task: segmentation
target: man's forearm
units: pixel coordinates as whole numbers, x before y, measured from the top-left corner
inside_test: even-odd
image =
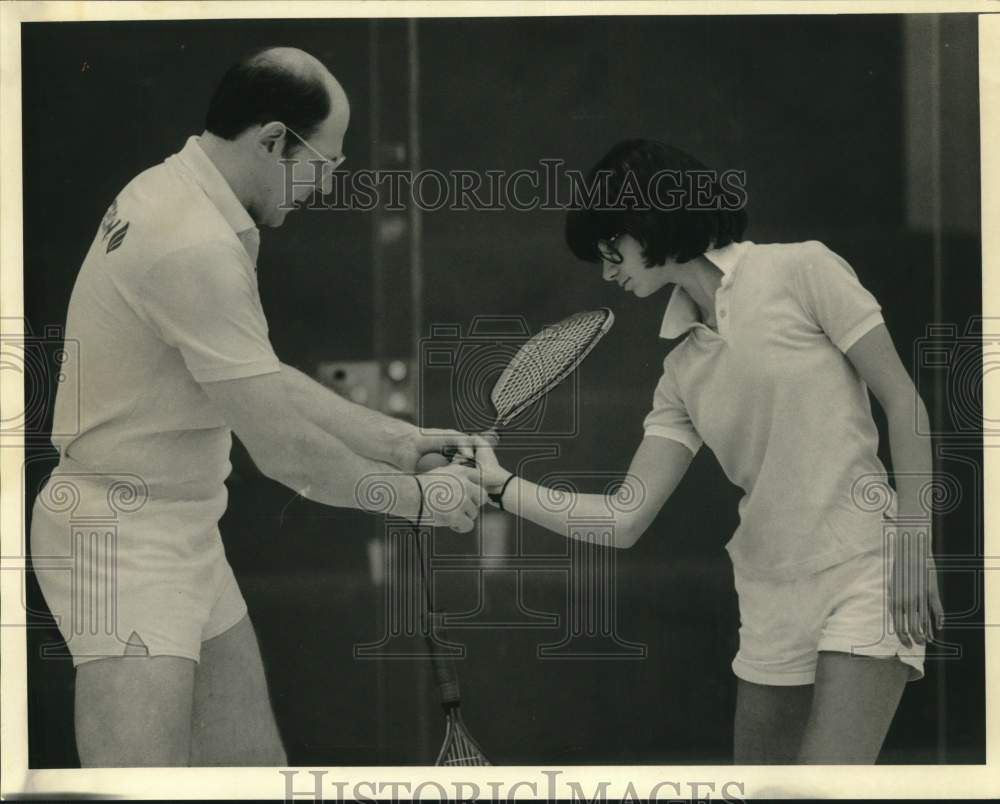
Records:
[[[359,455],[378,461],[395,464],[398,458],[397,452],[401,439],[414,429],[412,425],[348,401],[296,369],[282,363],[281,371],[282,379],[295,407],[304,417],[322,430],[336,437]]]
[[[280,433],[273,446],[258,462],[265,474],[309,499],[329,505],[353,508],[413,518],[419,508],[418,486],[412,477],[386,464],[355,453],[345,442],[305,418],[295,416],[284,423],[285,432]]]

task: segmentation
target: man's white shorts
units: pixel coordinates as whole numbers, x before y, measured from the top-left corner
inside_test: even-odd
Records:
[[[792,581],[780,582],[751,579],[734,572],[741,619],[739,650],[731,665],[737,677],[756,684],[785,686],[813,684],[819,651],[832,651],[864,656],[897,657],[910,667],[909,682],[923,678],[925,646],[915,644],[907,649],[894,633],[888,601],[886,561],[881,547],[821,571]]]
[[[112,526],[102,523],[86,524],[78,518],[71,520],[35,505],[31,531],[34,570],[45,599],[72,656],[74,666],[94,660],[127,655],[176,656],[199,661],[201,643],[219,635],[238,623],[248,611],[228,561],[217,527],[212,520],[197,527],[184,502],[172,502],[154,515],[147,509],[134,516],[121,516]]]

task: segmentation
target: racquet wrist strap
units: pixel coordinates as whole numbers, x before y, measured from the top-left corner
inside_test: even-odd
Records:
[[[413,525],[415,533],[419,536],[421,522],[423,517],[424,509],[424,498],[423,487],[418,475],[415,474],[412,476],[418,486],[418,511],[416,519]]]
[[[498,493],[490,493],[489,496],[493,503],[502,510],[506,510],[503,505],[502,500],[504,494],[508,486],[516,476],[516,473],[511,473],[501,487]]]

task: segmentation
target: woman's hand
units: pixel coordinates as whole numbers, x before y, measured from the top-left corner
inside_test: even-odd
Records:
[[[487,492],[495,494],[499,492],[512,473],[500,465],[490,442],[482,436],[477,435],[472,437],[475,454],[474,459],[481,472],[481,482],[483,487]]]
[[[943,625],[944,613],[940,598],[931,539],[929,510],[925,506],[925,492],[934,480],[927,410],[899,357],[885,324],[879,324],[858,340],[846,353],[850,362],[881,405],[886,415],[892,465],[895,476],[899,515],[889,533],[893,559],[888,600],[896,634],[906,647],[933,641]]]
[[[930,535],[925,528],[904,529],[901,524],[891,530],[893,564],[889,587],[889,602],[895,631],[901,642],[908,648],[914,643],[925,644],[934,640],[943,626],[944,612],[939,593],[936,565],[930,549]]]

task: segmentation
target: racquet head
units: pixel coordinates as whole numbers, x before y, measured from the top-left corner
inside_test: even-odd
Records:
[[[426,614],[429,629],[426,634],[434,674],[446,720],[445,734],[435,765],[470,766],[490,765],[483,752],[466,727],[460,711],[461,697],[457,669],[452,658],[442,650],[442,645],[450,642],[444,623],[444,616],[442,612],[429,610],[429,602]],[[427,588],[426,577],[423,584]]]
[[[465,726],[459,706],[451,706],[447,708],[445,737],[435,764],[439,766],[486,766],[491,764]]]
[[[597,310],[578,313],[544,328],[521,346],[495,383],[490,398],[497,415],[495,428],[505,425],[522,413],[575,370],[611,327],[615,319],[611,309],[601,308]],[[421,457],[416,466],[418,472],[425,472],[448,463],[456,452],[453,448],[441,454],[429,454]],[[496,433],[488,430],[487,438],[496,444]]]
[[[491,394],[491,400],[497,413],[497,427],[506,425],[573,372],[615,322],[611,309],[603,308],[597,310],[578,313],[544,328],[522,345],[498,379]]]

